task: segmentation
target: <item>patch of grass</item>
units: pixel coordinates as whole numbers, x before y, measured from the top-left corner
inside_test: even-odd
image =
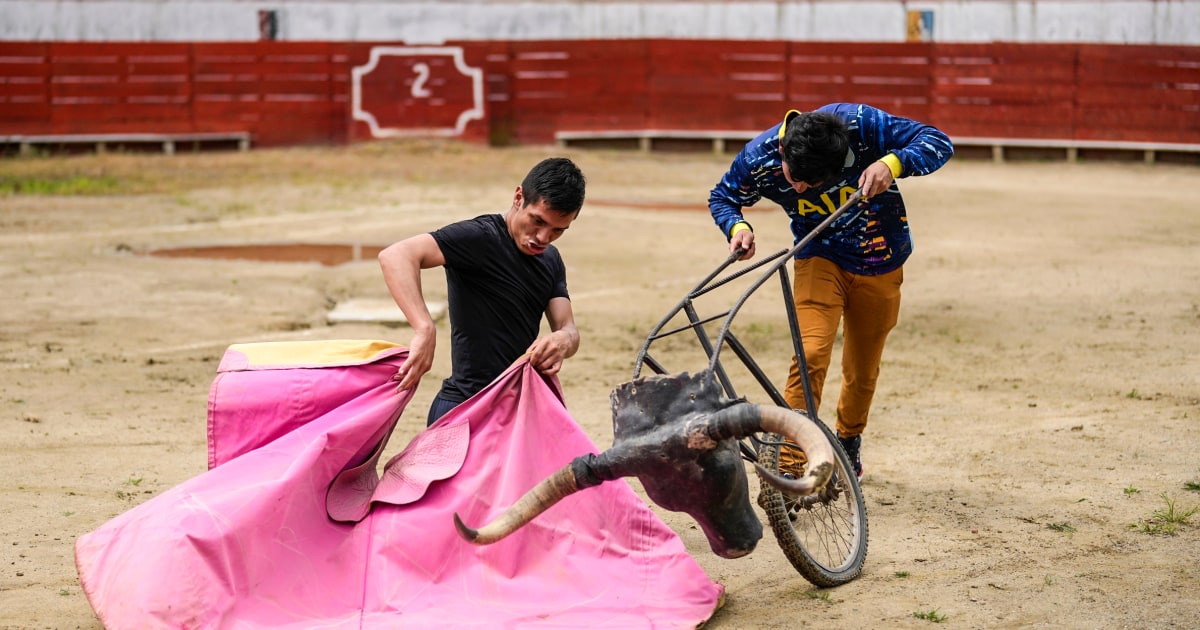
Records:
[[[803,593],[806,598],[816,600],[822,601],[826,603],[832,603],[830,596],[828,591],[810,590]]]
[[[911,575],[910,572],[906,571],[897,571],[894,573],[894,577],[901,578],[901,579],[909,577]]]
[[[1050,523],[1046,525],[1047,528],[1055,531],[1067,533],[1074,533],[1076,530],[1070,523],[1066,522],[1059,523]]]
[[[738,328],[733,331],[741,342],[753,353],[762,352],[768,352],[777,347],[782,343],[788,343],[788,332],[770,321],[747,319],[749,320],[740,323]],[[640,334],[645,335],[644,329]]]
[[[252,214],[255,208],[252,204],[241,202],[232,202],[224,205],[220,210],[222,215],[239,215]]]
[[[1165,503],[1165,508],[1154,511],[1149,519],[1143,519],[1129,526],[1140,532],[1150,535],[1172,536],[1177,534],[1179,525],[1187,523],[1190,518],[1200,511],[1200,504],[1188,509],[1183,509],[1177,506],[1176,498],[1171,497],[1164,492],[1161,496]]]
[[[101,176],[66,175],[46,176],[0,176],[0,195],[64,196],[109,194],[120,190],[120,183],[116,178]]]
[[[1130,484],[1130,485],[1123,489],[1123,493],[1128,496],[1140,493],[1139,489]]]
[[[1161,496],[1166,504],[1166,509],[1156,511],[1153,516],[1168,522],[1177,523],[1184,523],[1200,510],[1200,505],[1194,506],[1188,510],[1176,509],[1176,500],[1164,493]]]
[[[128,479],[121,483],[124,487],[135,488],[141,485],[144,480],[144,477],[140,475],[135,476],[131,475]],[[125,490],[119,489],[115,491],[115,496],[120,499],[128,501],[132,500],[137,496],[138,492],[131,489],[127,491]],[[146,489],[145,493],[149,493],[150,491]]]
[[[940,623],[946,620],[947,616],[939,613],[935,608],[928,611],[915,611],[912,613],[915,618],[924,620],[936,623]]]

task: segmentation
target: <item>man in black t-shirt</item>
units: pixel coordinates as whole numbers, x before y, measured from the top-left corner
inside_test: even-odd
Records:
[[[529,353],[531,364],[543,374],[557,375],[565,359],[574,355],[580,342],[566,286],[565,267],[556,248],[550,244],[567,230],[582,208],[586,180],[576,165],[567,158],[548,158],[535,166],[516,189],[511,207],[503,214],[483,215],[400,241],[382,250],[379,259],[387,287],[414,330],[407,358],[395,376],[401,390],[412,388],[431,367],[435,351],[436,329],[421,291],[420,270],[442,266],[446,273],[451,331],[452,375],[445,379],[429,410],[428,425],[485,387],[523,354]],[[542,313],[548,321],[551,333],[538,338]]]

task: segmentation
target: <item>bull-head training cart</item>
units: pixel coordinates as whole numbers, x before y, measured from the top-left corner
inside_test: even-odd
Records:
[[[753,464],[761,482],[758,501],[785,556],[802,576],[819,588],[847,584],[861,573],[868,546],[867,512],[857,476],[836,435],[817,417],[786,265],[797,252],[862,200],[857,191],[800,241],[745,268],[720,277],[742,254],[735,252],[691,290],[646,336],[635,361],[633,379],[612,391],[614,445],[603,453],[580,456],[532,489],[498,518],[477,530],[467,526],[455,514],[455,523],[462,537],[481,545],[502,539],[569,494],[619,477],[638,477],[651,500],[665,509],[690,514],[702,528],[715,554],[732,559],[750,553],[762,537],[762,523],[750,502],[744,461]],[[754,293],[774,277],[778,277],[792,343],[809,412],[792,409],[732,329],[733,320]],[[673,374],[649,352],[655,343],[692,330],[709,364],[695,375]],[[728,346],[750,378],[770,400],[770,404],[756,405],[737,395],[735,380],[719,355]],[[697,301],[729,284],[751,280],[730,309],[702,316]],[[799,447],[807,460],[800,480],[780,475],[780,447],[786,443]],[[722,321],[716,337],[710,337],[705,325]],[[649,367],[655,374],[641,377],[642,367]],[[687,323],[666,329],[683,317]]]

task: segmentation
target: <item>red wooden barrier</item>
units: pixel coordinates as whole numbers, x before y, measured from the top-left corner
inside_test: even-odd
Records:
[[[378,43],[290,42],[204,43],[60,43],[0,42],[0,136],[70,134],[176,134],[249,131],[256,146],[321,143],[410,135],[450,135],[500,144],[553,142],[556,131],[669,130],[684,132],[758,131],[776,123],[787,109],[809,109],[834,101],[863,102],[939,126],[953,136],[1021,140],[1200,145],[1200,47],[1100,45],[1096,44],[771,42],[696,40],[560,40],[507,42],[460,42],[430,48]]]
[[[250,131],[257,145],[340,142],[346,140],[346,65],[344,55],[326,43],[180,44],[169,43],[63,43],[37,44],[0,42],[0,135],[138,134],[182,134],[225,131]]]
[[[56,134],[125,132],[151,128],[167,133],[187,131],[190,124],[190,113],[187,105],[190,97],[188,45],[184,44],[139,43],[117,47],[100,43],[51,43],[47,52],[49,60],[48,105],[49,131]]]
[[[0,42],[0,134],[21,133],[49,133],[50,101],[49,89],[51,66],[48,44],[40,43]]]
[[[646,41],[559,41],[514,41],[508,45],[508,66],[505,70],[509,105],[513,120],[511,139],[517,143],[542,143],[552,141],[554,132],[563,128],[603,129],[624,128],[641,128],[645,126],[647,101]]]
[[[514,130],[516,126],[516,114],[512,102],[513,82],[509,74],[511,62],[511,48],[508,42],[488,41],[479,46],[478,55],[481,59],[480,65],[484,70],[484,85],[488,123],[487,139],[492,145],[503,146],[514,144]]]
[[[785,101],[787,90],[787,42],[716,42],[709,40],[656,40],[649,43],[649,55],[646,65],[648,100],[647,126],[657,129],[697,130],[755,130],[771,125],[767,121],[780,119],[787,108]],[[629,68],[617,68],[618,73],[628,72]]]
[[[193,99],[192,110],[194,131],[252,131],[255,145],[274,145],[343,142],[347,138],[346,105],[348,101],[347,58],[342,45],[327,43],[256,42],[248,43],[192,44]]]
[[[402,46],[384,43],[357,43],[346,46],[344,55],[350,70],[347,84],[351,100],[345,111],[351,140],[364,140],[378,137],[451,136],[478,141],[488,141],[487,105],[490,97],[487,86],[492,74],[491,67],[498,63],[503,68],[509,63],[502,47],[499,62],[494,59],[496,50],[488,44],[475,42],[470,44],[450,44],[434,46]]]
[[[932,107],[929,121],[951,135],[1004,138],[1037,138],[1074,139],[1075,109],[1074,96],[1078,46],[1069,44],[995,44],[937,44],[934,48]]]
[[[847,42],[792,42],[787,66],[789,80],[787,108],[809,110],[831,102],[850,102],[863,103],[884,109],[894,114],[924,121],[931,119],[930,98],[933,69],[930,44],[921,43],[903,44],[878,43],[862,44]]]
[[[1080,45],[1079,50],[1079,73],[1074,87],[1076,102],[1076,138],[1088,140],[1155,142],[1200,142],[1200,51],[1195,47],[1171,46],[1124,46]]]

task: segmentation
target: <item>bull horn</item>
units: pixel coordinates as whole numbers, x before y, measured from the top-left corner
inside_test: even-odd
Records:
[[[470,528],[464,524],[457,513],[454,514],[455,525],[460,535],[467,541],[480,545],[490,544],[501,540],[529,522],[562,499],[579,490],[575,474],[570,463],[545,479],[529,491],[495,520],[478,529]]]
[[[788,479],[768,471],[756,462],[755,468],[770,486],[794,496],[801,496],[811,494],[823,488],[831,477],[834,469],[834,452],[827,436],[814,422],[801,417],[798,413],[775,406],[760,405],[762,431],[779,434],[800,447],[807,459],[804,476],[799,479]]]
[[[768,471],[756,462],[755,466],[761,477],[772,487],[795,496],[801,496],[814,493],[827,483],[833,472],[834,453],[825,433],[811,421],[805,419],[795,412],[771,405],[758,405],[746,403],[730,407],[714,415],[710,421],[708,431],[715,440],[730,437],[740,438],[758,431],[778,434],[799,446],[806,456],[807,460],[805,475],[799,479],[788,479]]]

